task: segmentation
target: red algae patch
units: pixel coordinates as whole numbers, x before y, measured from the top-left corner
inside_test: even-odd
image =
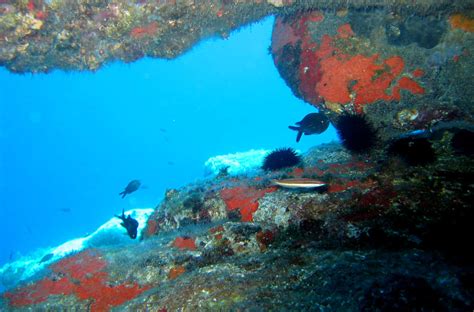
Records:
[[[282,22],[282,19],[277,19],[276,24],[274,28],[275,30],[272,35],[272,51],[274,53],[288,44],[295,45],[299,39],[299,36],[295,35],[295,31],[291,25]]]
[[[17,289],[13,292],[8,292],[4,294],[4,297],[9,300],[10,306],[15,307],[19,307],[36,304],[46,301],[50,295],[68,295],[73,294],[75,289],[75,285],[67,278],[62,278],[58,280],[44,279],[39,281],[34,284]]]
[[[133,299],[146,290],[150,288],[149,286],[140,286],[135,283],[125,283],[114,286],[108,286],[107,275],[104,271],[90,278],[83,280],[81,284],[76,291],[76,295],[81,299],[92,299],[91,311],[108,311],[113,306],[118,306],[132,299]]]
[[[62,274],[76,280],[80,280],[84,278],[89,275],[93,275],[98,272],[104,270],[108,263],[100,257],[100,254],[95,251],[91,250],[87,250],[70,257],[65,258],[56,263],[51,266],[51,268],[54,272]]]
[[[411,79],[407,77],[402,77],[398,82],[398,86],[395,88],[393,93],[399,98],[401,98],[399,94],[398,89],[402,89],[407,90],[414,94],[424,94],[425,92],[424,88],[423,88],[417,83]]]
[[[326,101],[342,104],[347,104],[353,101],[355,109],[358,113],[362,113],[362,107],[380,100],[389,101],[400,100],[400,96],[399,89],[404,89],[416,94],[423,94],[424,90],[419,84],[410,78],[406,77],[401,77],[391,93],[390,92],[390,87],[396,80],[403,70],[405,65],[403,59],[399,56],[392,56],[379,64],[379,55],[373,55],[369,57],[361,55],[351,56],[344,54],[338,54],[333,56],[322,59],[320,63],[321,79],[316,83],[315,92]]]
[[[225,230],[223,226],[222,225],[212,228],[209,230],[210,234],[214,235],[214,238],[217,240],[222,240],[223,238],[223,233]]]
[[[341,38],[346,39],[354,36],[355,35],[353,31],[352,30],[351,26],[348,24],[343,24],[345,25],[341,25],[338,29],[338,34],[339,38]]]
[[[417,77],[418,78],[424,76],[425,72],[421,69],[419,68],[415,70],[412,73],[413,77]]]
[[[181,275],[186,272],[186,270],[184,266],[178,266],[171,268],[168,274],[168,279],[172,280],[175,279]]]
[[[345,191],[353,188],[357,188],[363,190],[368,189],[372,187],[376,184],[373,180],[368,180],[364,182],[357,180],[346,180],[339,182],[340,183],[335,182],[329,185],[328,192],[329,193],[337,193]]]
[[[253,215],[257,210],[259,205],[257,201],[267,193],[276,191],[277,187],[270,187],[263,189],[257,189],[252,187],[246,186],[238,186],[238,187],[222,189],[220,194],[226,205],[228,211],[239,210],[241,215],[241,221],[246,222],[253,222]]]
[[[73,295],[82,300],[86,300],[90,301],[90,311],[108,311],[111,307],[120,305],[134,298],[151,287],[149,286],[141,286],[135,283],[126,282],[114,286],[110,286],[109,274],[103,270],[107,267],[107,262],[102,258],[100,253],[94,250],[87,250],[61,260],[50,267],[55,274],[60,274],[62,277],[58,279],[46,278],[29,285],[4,294],[4,297],[9,300],[9,305],[15,307],[21,307],[40,303],[46,301],[52,295]]]
[[[275,239],[275,234],[273,231],[269,230],[264,230],[266,231],[261,231],[256,234],[256,239],[262,252],[266,250],[268,250],[267,249],[271,243],[273,243]]]
[[[158,231],[158,223],[156,220],[150,219],[147,222],[146,233],[147,237],[151,236],[157,233]]]
[[[195,239],[190,237],[177,237],[173,242],[172,246],[182,250],[195,250],[198,248],[197,247],[195,243]]]
[[[454,14],[449,18],[449,22],[452,28],[456,29],[460,29],[467,32],[474,32],[474,19],[468,17],[462,14]]]
[[[157,22],[153,22],[144,26],[136,27],[131,30],[130,35],[133,38],[138,39],[149,36],[152,36],[157,32],[158,28],[158,24]]]
[[[406,64],[401,56],[393,56],[383,61],[379,60],[378,54],[367,56],[361,54],[357,55],[345,54],[335,47],[334,40],[339,39],[346,40],[354,35],[349,24],[344,24],[338,28],[338,34],[334,37],[324,35],[319,46],[313,53],[302,54],[303,75],[301,75],[303,94],[310,95],[310,98],[346,105],[353,101],[356,112],[361,113],[363,106],[381,100],[387,101],[400,100],[399,89],[404,89],[416,94],[424,94],[424,89],[416,82],[410,78],[402,77],[397,83],[397,79],[402,73]],[[308,75],[307,71],[312,69],[316,71],[317,75]],[[395,83],[394,92],[390,92],[390,87]]]
[[[305,172],[303,168],[296,168],[292,170],[291,175],[295,177],[301,177],[304,173]]]
[[[401,101],[400,89],[405,90],[414,94],[422,94],[426,91],[419,83],[404,75],[405,61],[401,56],[397,55],[390,56],[385,59],[371,49],[364,49],[365,44],[361,44],[363,39],[357,37],[349,23],[338,25],[336,35],[324,34],[314,35],[314,22],[320,23],[325,19],[320,15],[307,13],[285,23],[281,18],[276,19],[272,49],[276,66],[286,66],[280,63],[286,60],[291,64],[298,63],[298,68],[293,77],[287,73],[292,71],[283,69],[290,83],[304,99],[314,105],[340,113],[342,108],[346,111],[364,112],[363,106],[380,101]],[[417,71],[410,77],[417,78],[422,76],[421,72]],[[294,55],[288,55],[289,51],[293,51]]]

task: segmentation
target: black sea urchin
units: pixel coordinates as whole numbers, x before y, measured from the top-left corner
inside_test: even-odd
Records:
[[[416,165],[423,165],[434,161],[436,158],[435,152],[431,144],[427,138],[423,138],[405,137],[407,138],[402,138],[392,143],[389,147],[388,152],[401,158],[409,165],[415,166]]]
[[[262,169],[267,171],[278,170],[284,168],[295,166],[301,162],[301,158],[294,149],[290,148],[280,148],[282,149],[277,149],[269,153],[265,158],[263,162]]]
[[[474,155],[474,132],[467,130],[463,129],[454,134],[454,135],[452,139],[451,144],[452,147],[456,153],[461,154],[468,156],[470,156]]]
[[[336,127],[338,135],[344,147],[352,152],[362,152],[371,148],[374,146],[376,139],[376,132],[372,126],[363,115],[355,115],[345,114],[340,116],[337,122]]]

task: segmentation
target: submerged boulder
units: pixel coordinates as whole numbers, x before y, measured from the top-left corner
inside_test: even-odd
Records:
[[[141,0],[129,1],[121,0],[99,1],[80,0],[76,1],[54,0],[50,1],[40,0],[2,0],[0,4],[0,64],[14,72],[48,72],[55,69],[72,70],[97,70],[106,63],[117,60],[129,62],[145,57],[174,58],[184,53],[199,41],[212,36],[227,37],[231,31],[269,15],[277,13],[285,14],[303,10],[320,9],[334,10],[339,8],[366,9],[381,7],[391,10],[405,9],[423,14],[440,10],[459,11],[473,6],[469,1],[457,0],[392,1],[364,0],[307,1],[277,0],[240,1],[224,0],[195,1],[191,0]],[[401,44],[408,42],[405,33],[409,35],[418,29],[417,20],[400,26],[407,30],[399,37],[391,40]],[[424,46],[432,46],[443,29],[436,24],[436,34],[432,36],[423,36],[423,32],[415,34],[420,37],[417,42]]]
[[[435,15],[417,14],[407,10],[394,11],[383,8],[374,8],[366,11],[342,9],[338,11],[317,10],[278,16],[275,21],[272,39],[271,51],[275,64],[281,75],[296,96],[326,113],[336,126],[341,114],[364,114],[369,122],[377,129],[379,138],[385,141],[415,130],[428,130],[446,123],[463,121],[471,126],[474,109],[472,102],[474,96],[471,78],[474,64],[471,56],[474,52],[474,31],[466,25],[472,24],[471,11],[464,15],[442,10]]]
[[[395,155],[388,154],[380,158],[350,155],[338,144],[329,144],[315,148],[303,156],[303,166],[270,172],[260,171],[251,176],[219,176],[166,192],[165,198],[148,219],[140,243],[121,246],[97,246],[59,260],[48,261],[48,267],[28,281],[4,293],[0,308],[13,311],[25,309],[59,309],[66,306],[78,310],[89,308],[94,312],[113,309],[138,311],[159,310],[310,310],[316,307],[328,310],[387,311],[394,307],[409,310],[470,310],[474,304],[472,289],[473,261],[468,243],[472,233],[473,159],[441,144],[432,144],[438,156],[433,162],[421,165],[412,165]],[[277,188],[270,183],[273,178],[307,177],[324,181],[328,186],[311,190]]]

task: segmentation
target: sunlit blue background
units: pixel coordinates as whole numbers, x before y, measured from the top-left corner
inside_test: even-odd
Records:
[[[246,27],[232,34],[227,40],[211,39],[199,44],[186,54],[173,61],[146,59],[130,64],[114,63],[94,73],[72,73],[56,72],[46,75],[17,75],[0,68],[0,247],[0,264],[40,247],[53,246],[91,232],[123,208],[154,207],[160,202],[166,189],[178,187],[204,177],[203,163],[211,156],[248,150],[254,148],[273,148],[290,146],[305,151],[312,146],[335,139],[335,132],[332,128],[323,134],[303,137],[300,143],[295,143],[296,133],[286,128],[315,109],[294,96],[279,75],[268,52],[270,41],[273,17],[263,22]],[[147,187],[123,199],[117,195],[131,179],[140,179]]]

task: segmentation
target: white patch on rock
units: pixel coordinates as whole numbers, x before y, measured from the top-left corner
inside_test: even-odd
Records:
[[[148,217],[154,212],[153,208],[137,209],[126,210],[125,214],[130,215],[139,222],[138,233],[137,239],[131,239],[127,234],[125,228],[121,226],[121,219],[113,217],[101,226],[94,232],[84,237],[73,239],[56,247],[39,249],[29,255],[22,257],[15,261],[6,264],[0,267],[0,283],[5,287],[10,288],[27,279],[43,269],[51,263],[69,255],[80,251],[89,247],[101,247],[137,243],[146,224]],[[40,262],[46,255],[52,255],[47,261]]]
[[[228,174],[233,175],[237,175],[247,173],[252,170],[260,168],[264,158],[270,151],[262,149],[255,150],[253,149],[248,151],[216,156],[209,158],[204,164],[206,173],[209,174],[215,175],[219,174],[220,170],[227,167]]]
[[[282,7],[284,4],[283,0],[267,0],[268,3],[271,4],[276,7]]]

